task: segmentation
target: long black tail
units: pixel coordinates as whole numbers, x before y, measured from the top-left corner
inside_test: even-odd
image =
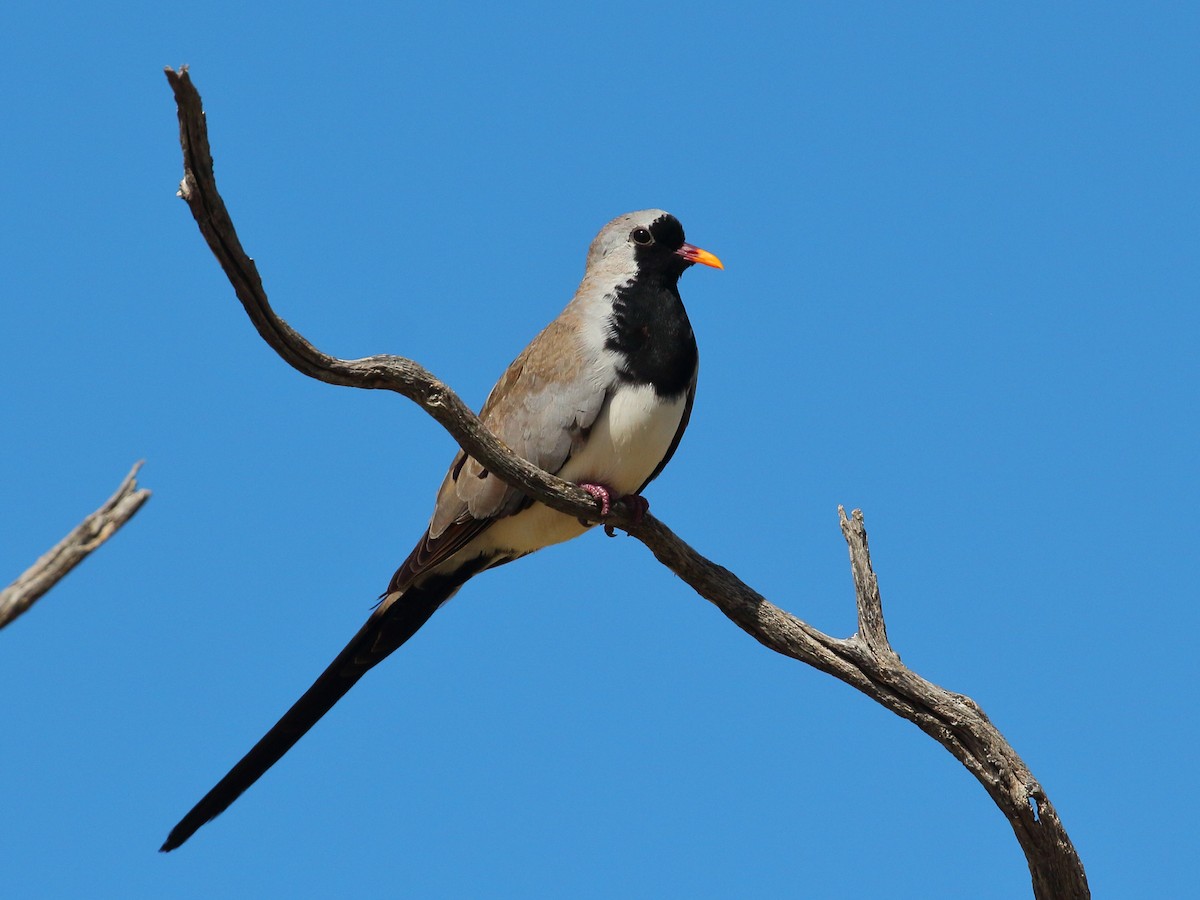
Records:
[[[457,589],[465,578],[434,579],[419,587],[411,587],[397,598],[387,597],[349,643],[309,689],[244,757],[184,817],[172,830],[160,850],[166,853],[182,845],[201,827],[225,810],[272,766],[370,669],[406,642]]]

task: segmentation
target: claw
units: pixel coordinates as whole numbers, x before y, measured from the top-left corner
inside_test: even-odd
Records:
[[[629,509],[631,517],[635,524],[641,524],[649,508],[649,503],[644,497],[634,494],[630,494],[620,499]]]
[[[578,486],[592,496],[597,502],[601,519],[611,512],[612,494],[610,489],[604,485],[587,482],[580,482]],[[649,507],[649,502],[638,494],[631,494],[618,498],[618,502],[625,504],[634,523],[640,525]],[[606,524],[603,527],[607,536],[614,537],[615,533],[613,526]],[[585,520],[581,519],[582,524],[588,524]]]
[[[600,508],[600,513],[601,517],[608,515],[611,509],[610,501],[611,499],[611,494],[608,488],[603,485],[585,482],[581,482],[578,486],[591,495],[597,502]]]

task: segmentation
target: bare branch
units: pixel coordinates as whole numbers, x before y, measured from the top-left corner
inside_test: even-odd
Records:
[[[839,506],[838,510],[842,533],[848,545],[856,593],[858,621],[858,631],[856,637],[864,643],[873,655],[892,656],[899,662],[888,640],[877,579],[871,567],[863,516],[860,510],[853,511],[851,518],[847,518],[844,507]]]
[[[636,524],[620,504],[603,522],[624,529],[647,546],[655,557],[757,641],[772,650],[835,676],[913,723],[943,745],[975,775],[1010,822],[1028,861],[1035,896],[1041,900],[1091,897],[1083,867],[1052,805],[1026,766],[976,704],[966,697],[940,688],[905,668],[888,642],[877,580],[872,570],[862,514],[839,512],[850,555],[858,610],[859,633],[848,639],[832,638],[768,602],[729,571],[701,556],[652,515]],[[472,411],[445,385],[413,361],[390,355],[349,361],[327,356],[312,346],[272,312],[254,265],[244,252],[216,188],[200,99],[185,68],[165,71],[177,99],[185,173],[180,192],[260,335],[286,362],[307,375],[332,384],[395,391],[413,400],[440,423],[466,451],[506,482],[551,507],[573,516],[598,519],[595,501],[585,492],[522,461],[484,428]]]
[[[344,360],[329,356],[314,347],[272,311],[253,260],[245,253],[216,186],[201,100],[190,79],[185,66],[177,73],[168,68],[166,73],[177,99],[185,172],[178,193],[187,203],[207,243],[221,265],[260,336],[289,364],[305,375],[330,384],[360,388],[392,390],[414,401],[444,427],[472,457],[495,461],[493,472],[508,484],[524,488],[555,509],[579,517],[595,517],[596,501],[580,488],[540,470],[514,454],[481,425],[477,417],[453,391],[420,365],[404,357],[382,355],[356,360]],[[618,515],[608,518],[613,525],[625,526],[627,517]]]
[[[6,626],[27,610],[51,588],[92,552],[109,538],[136,513],[150,496],[151,491],[137,488],[136,475],[143,463],[138,461],[133,467],[116,492],[105,504],[89,516],[53,548],[34,563],[31,567],[0,593],[0,628]]]

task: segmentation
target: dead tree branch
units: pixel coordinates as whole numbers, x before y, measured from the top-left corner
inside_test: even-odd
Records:
[[[765,600],[729,571],[701,556],[652,515],[635,524],[620,504],[603,520],[634,535],[664,564],[747,633],[768,648],[835,676],[913,723],[939,742],[974,774],[1009,821],[1026,856],[1035,897],[1041,900],[1090,897],[1083,867],[1054,808],[1033,775],[978,706],[969,698],[940,688],[905,668],[888,641],[877,582],[871,566],[862,514],[839,511],[842,530],[848,545],[857,598],[859,632],[845,640],[826,635]],[[582,490],[530,465],[515,455],[483,427],[472,411],[445,385],[413,361],[391,355],[344,361],[319,352],[272,311],[253,262],[244,252],[216,187],[201,100],[185,68],[165,71],[176,97],[185,174],[179,190],[260,335],[285,361],[304,374],[330,384],[395,391],[416,402],[453,436],[460,446],[505,481],[555,509],[576,517],[598,518],[594,500]]]
[[[6,626],[27,610],[50,589],[93,551],[107,540],[136,513],[150,496],[151,491],[137,488],[136,476],[143,462],[138,461],[133,467],[116,492],[105,504],[93,513],[0,593],[0,628]]]

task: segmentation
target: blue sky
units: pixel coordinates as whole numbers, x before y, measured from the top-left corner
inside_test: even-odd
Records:
[[[0,11],[4,266],[0,581],[8,582],[105,498],[137,458],[154,496],[134,522],[1,636],[0,863],[6,888],[24,896],[188,897],[394,895],[425,897],[1027,896],[1029,875],[1011,830],[980,787],[938,744],[840,683],[760,648],[628,539],[591,535],[476,580],[356,690],[234,807],[170,857],[155,852],[167,831],[305,688],[352,634],[423,527],[454,444],[407,400],[325,386],[289,370],[256,336],[175,191],[181,171],[174,110],[162,66],[188,63],[206,103],[221,189],[279,313],[323,349],[344,356],[413,355],[477,405],[513,355],[572,295],[591,236],[613,215],[653,205],[671,210],[727,271],[689,271],[682,284],[703,357],[698,400],[682,450],[648,495],[657,516],[780,605],[835,635],[854,630],[853,593],[835,506],[863,507],[895,647],[918,673],[978,700],[1040,778],[1070,831],[1098,896],[1178,896],[1193,888],[1197,482],[1198,11],[1187,4],[775,4],[744,13],[707,4],[461,5],[26,4]]]

